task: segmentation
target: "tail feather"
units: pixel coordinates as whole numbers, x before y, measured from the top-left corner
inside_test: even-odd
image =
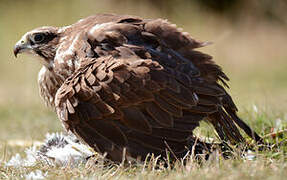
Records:
[[[223,95],[222,101],[224,109],[226,113],[225,114],[229,117],[231,121],[236,123],[247,135],[253,139],[259,144],[264,144],[263,139],[253,130],[242,120],[238,117],[236,112],[238,111],[238,110],[232,99],[230,95],[225,91],[226,93],[224,97]]]
[[[209,117],[210,122],[212,123],[220,138],[224,141],[228,141],[228,140],[235,143],[244,142],[244,139],[240,133],[234,122],[228,114],[220,108],[219,108],[218,112],[211,114]]]
[[[233,120],[247,135],[253,139],[258,143],[262,144],[263,143],[263,139],[253,130],[242,120],[237,116],[236,112],[229,109],[226,109],[227,113],[230,115]]]

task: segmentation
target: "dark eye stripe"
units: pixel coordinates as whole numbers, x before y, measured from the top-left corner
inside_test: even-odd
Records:
[[[33,35],[31,39],[31,43],[32,45],[35,44],[41,44],[46,43],[52,40],[56,37],[56,35],[51,33],[37,33]]]

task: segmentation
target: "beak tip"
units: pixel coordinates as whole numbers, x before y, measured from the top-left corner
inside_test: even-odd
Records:
[[[19,50],[19,47],[15,46],[13,50],[14,55],[17,59],[17,56],[19,52],[20,48]]]

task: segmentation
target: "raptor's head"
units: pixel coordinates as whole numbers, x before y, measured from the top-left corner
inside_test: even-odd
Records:
[[[18,54],[23,53],[27,53],[32,54],[39,57],[44,65],[49,68],[53,62],[53,60],[55,56],[58,45],[57,46],[59,39],[60,34],[58,32],[58,28],[52,27],[41,27],[28,32],[24,35],[22,37],[16,44],[14,48],[14,55],[17,57]]]

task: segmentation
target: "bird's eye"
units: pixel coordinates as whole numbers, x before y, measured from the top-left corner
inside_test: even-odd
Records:
[[[42,43],[40,42],[44,41],[45,37],[45,35],[41,33],[37,33],[39,34],[35,34],[32,39],[34,43]]]

